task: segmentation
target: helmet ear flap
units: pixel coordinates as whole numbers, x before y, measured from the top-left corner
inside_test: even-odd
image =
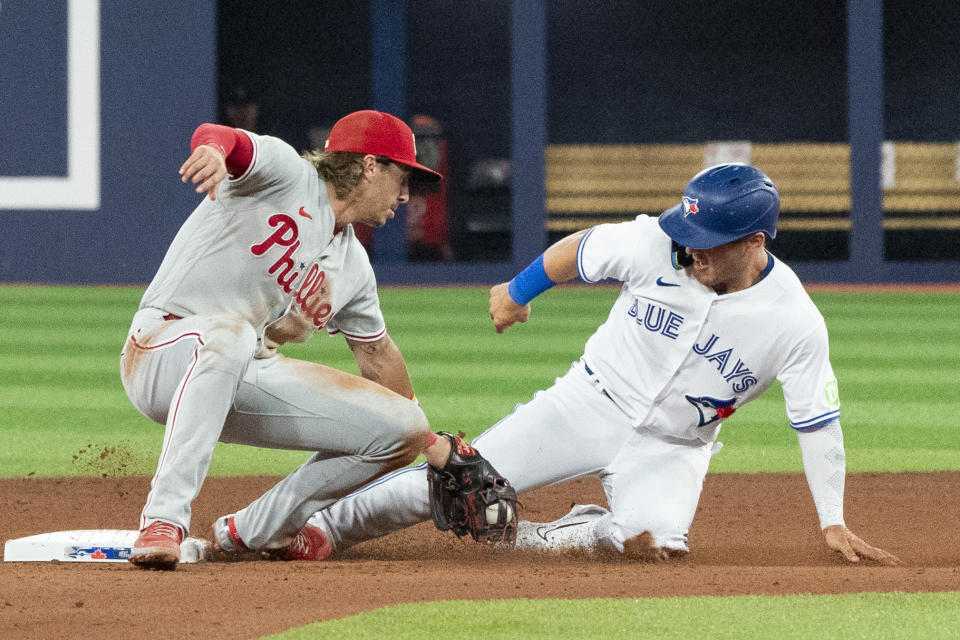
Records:
[[[671,263],[676,270],[680,270],[693,264],[693,257],[686,253],[686,248],[675,241],[672,241],[671,256]]]

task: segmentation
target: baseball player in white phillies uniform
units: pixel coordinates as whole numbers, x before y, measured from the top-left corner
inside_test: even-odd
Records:
[[[143,415],[166,425],[159,461],[141,517],[141,534],[132,551],[131,562],[141,567],[174,569],[179,560],[179,545],[190,526],[191,504],[204,481],[216,441],[316,452],[299,468],[246,508],[218,520],[214,527],[217,546],[229,551],[241,548],[275,550],[287,558],[317,559],[330,551],[321,532],[305,525],[310,515],[388,471],[407,465],[423,450],[430,462],[442,466],[450,450],[449,440],[434,436],[415,399],[403,358],[387,334],[371,265],[350,224],[356,222],[382,226],[409,197],[408,182],[413,177],[438,180],[441,176],[416,162],[415,140],[409,127],[393,115],[361,110],[344,117],[333,126],[325,151],[299,155],[281,140],[219,125],[202,124],[191,139],[191,154],[179,172],[206,196],[177,233],[133,320],[121,360],[121,380],[132,403]],[[276,354],[279,343],[305,340],[321,329],[346,336],[363,377]]]
[[[843,511],[845,464],[836,380],[829,361],[825,322],[790,268],[765,250],[766,237],[775,237],[780,197],[769,177],[747,165],[720,165],[701,172],[688,183],[680,203],[657,218],[641,216],[630,222],[600,225],[560,240],[510,282],[491,288],[490,313],[498,333],[529,317],[529,301],[555,284],[579,276],[589,284],[610,278],[624,283],[607,319],[588,340],[582,358],[562,377],[477,438],[474,444],[521,491],[588,475],[600,476],[609,506],[579,505],[554,523],[520,522],[517,547],[548,550],[610,550],[634,557],[660,559],[688,551],[687,537],[723,419],[764,392],[776,378],[782,384],[789,421],[797,433],[805,469],[827,545],[853,563],[864,557],[889,564],[897,558],[862,541],[844,525]],[[335,550],[425,520],[429,515],[423,468],[401,470],[375,482],[315,515],[310,521],[324,530]]]

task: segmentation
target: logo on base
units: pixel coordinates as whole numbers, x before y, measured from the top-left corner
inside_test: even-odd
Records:
[[[128,560],[131,554],[131,549],[127,547],[83,547],[73,546],[66,548],[66,557],[73,559],[83,559],[109,561],[110,560]]]

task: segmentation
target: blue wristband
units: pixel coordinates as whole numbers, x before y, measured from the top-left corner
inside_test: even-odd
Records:
[[[511,298],[519,305],[524,306],[540,294],[557,284],[549,278],[545,272],[543,255],[541,253],[533,262],[510,281],[508,291]]]

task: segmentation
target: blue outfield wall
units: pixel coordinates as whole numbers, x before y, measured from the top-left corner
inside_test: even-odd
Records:
[[[638,65],[635,60],[660,59],[628,25],[609,47],[578,41],[578,31],[565,28],[571,11],[597,29],[608,19],[642,14],[631,0],[611,0],[601,8],[534,0],[488,0],[483,9],[462,10],[442,0],[360,0],[349,8],[349,33],[338,50],[355,51],[358,42],[371,42],[369,77],[346,71],[331,51],[311,49],[294,36],[282,41],[262,25],[263,17],[252,10],[238,13],[245,0],[199,0],[187,3],[137,3],[118,0],[0,1],[0,282],[103,283],[148,283],[171,239],[200,198],[176,176],[196,124],[217,119],[218,59],[242,79],[258,79],[278,92],[281,105],[304,102],[304,109],[340,113],[367,105],[392,111],[434,113],[473,126],[460,134],[476,143],[458,148],[461,184],[468,150],[512,157],[512,245],[508,262],[406,263],[402,225],[395,221],[376,236],[375,266],[380,283],[486,283],[508,279],[546,246],[544,145],[548,142],[601,142],[675,139],[683,117],[672,123],[649,112],[653,105],[670,106],[669,97],[647,89],[647,74],[665,73],[664,65]],[[847,20],[831,30],[836,61],[821,92],[832,102],[810,112],[830,116],[823,140],[850,140],[853,208],[849,261],[791,263],[807,282],[960,282],[960,261],[884,262],[877,152],[883,138],[925,139],[902,127],[915,121],[915,109],[884,109],[884,103],[913,105],[914,92],[903,90],[901,72],[891,78],[895,92],[885,93],[884,65],[905,59],[885,50],[884,19],[893,30],[915,13],[915,0],[890,0],[886,17],[880,0],[846,0],[845,11],[826,0],[818,0],[818,9]],[[754,131],[759,109],[733,90],[719,100],[690,81],[672,99],[689,98],[711,116],[694,121],[738,138]],[[498,55],[482,59],[488,76],[469,75],[451,91],[447,82],[466,67],[449,58],[464,38],[439,20],[443,17],[466,33],[504,33],[494,49],[482,38],[473,46]],[[217,50],[218,4],[224,16],[240,16],[255,23],[256,43],[237,36]],[[921,121],[934,139],[956,139],[956,116],[932,117],[933,107]],[[692,78],[705,78],[716,63],[712,55],[694,56],[681,46],[680,60],[692,64]],[[311,0],[289,0],[283,12],[250,3],[257,11],[297,18],[315,7]],[[656,23],[669,26],[699,15],[701,5],[690,0]],[[797,19],[801,38],[814,35],[805,9]],[[920,0],[927,22],[937,15],[935,0]],[[945,25],[960,24],[960,11],[942,12]],[[767,42],[748,29],[733,51],[741,54],[748,37]],[[618,106],[611,117],[598,99]],[[595,79],[594,85],[569,81],[578,76]],[[759,122],[795,122],[794,118],[765,118]],[[857,96],[841,112],[842,95]],[[319,25],[316,42],[330,42]],[[358,86],[369,81],[368,103]],[[690,137],[704,139],[705,131],[690,129]],[[499,89],[490,89],[490,74],[499,79]],[[247,42],[246,55],[238,55],[238,42]],[[723,115],[745,128],[730,128]],[[315,91],[309,79],[325,79]],[[628,92],[624,78],[638,85]],[[613,90],[601,97],[596,86]],[[500,64],[509,48],[507,69]]]
[[[0,79],[3,96],[0,100],[5,143],[0,146],[0,282],[145,283],[152,277],[171,238],[199,199],[193,190],[179,182],[177,170],[189,151],[189,138],[198,123],[216,118],[216,3],[212,1],[181,3],[136,3],[118,0],[43,0],[42,2],[0,2]],[[70,51],[86,50],[80,64],[74,94],[68,91],[67,69]],[[69,100],[86,105],[87,112],[69,119]],[[72,153],[79,153],[77,166],[66,169],[70,141],[75,143]],[[43,203],[50,191],[63,191],[53,205]],[[39,204],[24,205],[16,194],[23,191]],[[99,118],[91,126],[90,110],[99,108]],[[99,161],[99,171],[84,164],[92,158]]]

